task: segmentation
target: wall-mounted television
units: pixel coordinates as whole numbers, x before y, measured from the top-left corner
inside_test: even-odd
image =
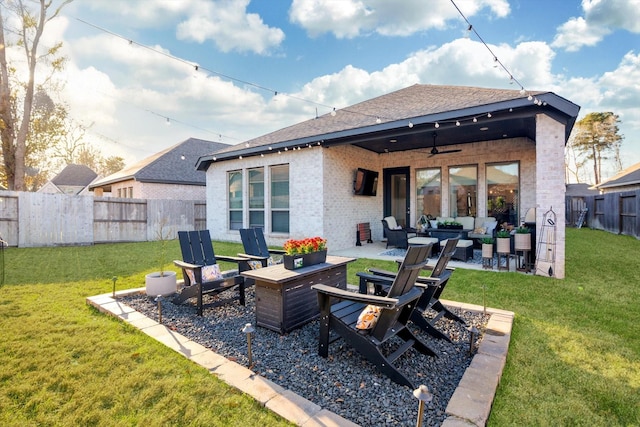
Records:
[[[354,184],[354,194],[358,195],[369,196],[376,196],[378,179],[378,172],[365,169],[359,167],[356,172],[356,176]]]

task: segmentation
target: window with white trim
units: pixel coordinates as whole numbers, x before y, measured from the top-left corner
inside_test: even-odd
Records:
[[[242,171],[228,171],[228,208],[229,230],[239,230],[243,225],[243,198],[242,185],[243,187]]]
[[[257,227],[264,228],[265,224],[265,195],[264,168],[261,167],[248,170],[248,175],[249,219],[249,227]]]
[[[271,208],[270,212],[271,216],[271,231],[277,233],[289,233],[289,165],[270,166],[270,186],[271,192],[270,196]]]

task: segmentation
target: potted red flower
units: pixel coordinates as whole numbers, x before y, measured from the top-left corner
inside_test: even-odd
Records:
[[[326,244],[326,239],[319,237],[313,237],[297,240],[291,239],[286,241],[283,247],[286,252],[283,258],[284,268],[291,270],[325,262],[327,253]]]

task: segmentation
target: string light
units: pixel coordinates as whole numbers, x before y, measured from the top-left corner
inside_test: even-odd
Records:
[[[491,54],[493,58],[494,62],[494,68],[500,66],[509,76],[510,80],[510,84],[516,83],[520,87],[520,91],[523,96],[526,92],[523,85],[516,79],[508,69],[498,58],[488,45],[476,30],[460,9],[456,4],[454,0],[450,0],[453,5],[464,20],[468,26],[467,28],[469,32],[473,31],[480,41]]]
[[[80,22],[117,37],[127,40],[130,45],[136,44],[136,45],[167,57],[189,65],[197,71],[201,69],[226,79],[234,81],[263,90],[268,91],[276,96],[282,94],[276,90],[267,88],[263,86],[247,81],[243,80],[212,70],[205,68],[169,54],[125,38],[117,34],[78,18],[75,18]],[[451,2],[468,25],[467,29],[468,35],[473,32],[492,55],[494,62],[494,68],[499,66],[509,75],[510,84],[517,84],[520,88],[520,94],[524,96],[527,92],[522,84],[511,74],[507,68],[498,58],[461,11],[453,0]],[[337,114],[336,107],[332,107],[310,100],[291,95],[285,93],[281,95],[305,102],[328,108],[330,108],[330,116],[334,118]],[[383,123],[380,115],[371,115],[356,111],[351,111],[345,108],[340,110],[344,112],[375,118],[375,124]],[[527,99],[537,105],[547,105],[547,103],[537,99],[528,93]],[[165,118],[167,126],[171,125],[171,119],[149,110],[146,111]],[[451,121],[446,121],[443,123],[455,123],[455,126],[461,126],[460,120],[456,118],[455,122]],[[414,123],[409,121],[407,126],[413,129]],[[435,122],[434,126],[436,129],[440,127],[440,122]],[[471,122],[478,123],[477,117],[473,117]],[[300,146],[291,148],[294,150],[301,150]],[[492,113],[487,113],[488,118],[492,117]],[[245,145],[248,149],[250,145],[248,141]],[[273,147],[269,146],[267,150],[272,151]],[[321,141],[317,141],[317,146],[321,145]],[[307,144],[308,148],[312,148],[312,144]],[[316,108],[316,118],[318,118],[317,106]],[[388,121],[392,121],[394,119],[384,118]],[[288,147],[284,147],[284,151],[288,151]],[[264,157],[264,153],[260,153],[260,157]],[[222,134],[218,135],[222,140]],[[214,156],[213,161],[218,160]],[[281,154],[280,149],[277,154]],[[242,155],[238,158],[243,159]]]

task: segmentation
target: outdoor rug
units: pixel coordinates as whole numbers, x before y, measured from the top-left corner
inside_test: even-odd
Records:
[[[406,249],[395,248],[393,249],[385,250],[378,255],[385,256],[391,256],[400,258],[404,257],[406,253]],[[480,249],[473,249],[473,258],[467,261],[467,263],[472,264],[482,264],[482,255]],[[498,256],[494,255],[494,266],[497,262],[497,257]],[[431,258],[437,258],[438,254],[432,254]]]

